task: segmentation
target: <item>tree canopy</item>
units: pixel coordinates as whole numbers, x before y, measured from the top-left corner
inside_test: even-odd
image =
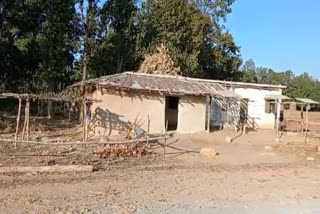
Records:
[[[254,61],[250,59],[243,64],[240,70],[241,72],[241,80],[245,82],[258,83],[262,84],[266,84],[283,85],[288,87],[284,92],[287,96],[294,98],[298,97],[303,98],[309,98],[320,102],[320,82],[312,77],[307,73],[299,74],[301,75],[296,75],[290,70],[285,71],[277,72],[272,69],[263,67],[256,67]]]
[[[233,0],[101,0],[0,0],[0,91],[28,92],[58,91],[75,81],[126,71],[133,71],[138,70],[146,57],[150,57],[162,47],[170,59],[170,67],[179,68],[179,74],[192,77],[274,84],[281,84],[289,86],[286,92],[289,96],[296,96],[307,97],[320,100],[319,82],[306,74],[296,76],[290,71],[276,72],[268,68],[256,67],[252,60],[246,61],[240,69],[242,63],[240,48],[235,42],[233,36],[225,26],[225,22],[232,9]]]

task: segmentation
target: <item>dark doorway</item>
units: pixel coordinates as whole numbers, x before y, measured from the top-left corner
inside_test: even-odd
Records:
[[[165,109],[165,124],[167,120],[168,122],[168,131],[172,131],[177,130],[178,120],[179,102],[179,97],[166,96]]]

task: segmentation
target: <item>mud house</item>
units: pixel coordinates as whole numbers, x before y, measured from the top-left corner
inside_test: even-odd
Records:
[[[249,123],[256,128],[273,128],[275,123],[275,104],[273,95],[281,95],[284,86],[261,85],[245,83],[239,83],[220,81],[189,78],[178,76],[161,75],[130,72],[123,73],[92,79],[85,82],[87,95],[94,99],[101,100],[101,102],[94,103],[90,108],[92,115],[92,119],[90,126],[95,135],[112,135],[117,134],[128,128],[131,122],[138,120],[142,123],[142,129],[151,133],[163,133],[168,123],[168,129],[180,133],[192,133],[210,131],[210,127],[215,126],[237,126],[242,120]],[[81,83],[77,83],[72,86],[75,87],[80,86]]]
[[[87,95],[94,99],[100,100],[103,102],[94,103],[90,108],[92,115],[91,125],[96,135],[109,135],[116,134],[127,128],[130,122],[135,121],[137,117],[142,123],[142,128],[147,131],[153,133],[163,133],[166,126],[166,121],[168,121],[168,130],[174,130],[180,133],[191,133],[202,132],[206,130],[208,126],[208,96],[214,96],[219,97],[238,96],[229,91],[219,83],[211,82],[201,82],[195,79],[177,76],[159,75],[128,72],[124,73],[106,76],[86,81],[86,87]],[[80,86],[81,83],[77,83],[73,87]]]

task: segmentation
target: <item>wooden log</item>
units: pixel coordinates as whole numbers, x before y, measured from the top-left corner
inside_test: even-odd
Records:
[[[62,166],[58,165],[53,165],[55,166],[22,166],[4,167],[0,167],[0,173],[53,173],[53,172],[57,173],[76,172],[92,172],[93,170],[93,166],[89,165],[66,165]]]
[[[140,143],[148,141],[163,140],[165,140],[169,138],[169,136],[165,136],[163,137],[145,138],[140,138],[132,140],[121,141],[97,142],[99,141],[91,142],[84,142],[86,143],[80,142],[74,142],[56,143],[44,141],[45,142],[38,141],[40,142],[34,141],[18,140],[15,142],[20,143],[24,143],[40,145],[51,145],[56,146],[75,145],[108,145],[123,144],[136,143]],[[0,142],[6,142],[11,143],[15,140],[7,139],[0,139]]]
[[[16,142],[18,138],[19,127],[20,123],[21,109],[22,101],[20,97],[17,99],[19,100],[19,104],[17,118],[16,130],[15,135],[15,150],[17,147],[17,142]]]

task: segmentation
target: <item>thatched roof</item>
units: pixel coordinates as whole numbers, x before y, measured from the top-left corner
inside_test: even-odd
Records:
[[[88,80],[85,83],[86,86],[90,86],[115,89],[118,90],[135,91],[154,92],[167,95],[185,95],[204,96],[206,95],[232,97],[240,97],[233,92],[228,90],[219,83],[198,81],[199,79],[188,78],[179,76],[161,75],[151,74],[147,74],[136,72],[126,72],[122,73]],[[72,87],[77,87],[81,86],[81,81],[71,86]]]

